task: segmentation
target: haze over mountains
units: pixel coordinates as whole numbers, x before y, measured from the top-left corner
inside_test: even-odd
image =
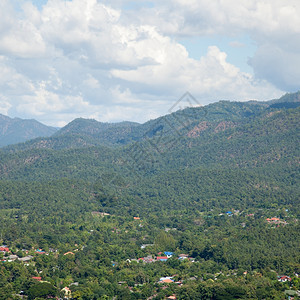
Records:
[[[22,142],[42,136],[50,136],[57,131],[57,128],[47,126],[33,119],[29,120],[25,120],[18,118],[11,118],[7,116],[0,114],[0,147],[2,147],[10,144],[14,144]]]

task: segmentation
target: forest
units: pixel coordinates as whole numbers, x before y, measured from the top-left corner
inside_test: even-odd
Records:
[[[223,101],[203,107],[185,109],[141,125],[135,123],[99,124],[95,121],[81,119],[75,120],[51,136],[0,148],[0,299],[155,299],[287,299],[300,297],[299,158],[299,108],[290,94],[279,101],[239,103]]]

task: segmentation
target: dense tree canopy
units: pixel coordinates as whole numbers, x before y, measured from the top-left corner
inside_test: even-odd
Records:
[[[56,296],[63,298],[69,290],[73,299],[144,299],[151,297],[161,299],[174,295],[179,299],[284,299],[286,290],[292,294],[300,288],[299,225],[299,108],[280,107],[257,103],[237,103],[222,102],[202,109],[189,109],[147,123],[142,127],[132,123],[119,126],[101,126],[88,136],[93,122],[85,124],[83,120],[69,126],[86,134],[84,140],[64,132],[46,140],[47,147],[41,148],[41,139],[0,150],[0,299],[18,299],[19,295],[26,295],[30,299],[43,299]],[[111,144],[94,142],[97,131],[107,138],[117,130]]]

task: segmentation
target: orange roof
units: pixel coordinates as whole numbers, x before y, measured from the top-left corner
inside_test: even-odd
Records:
[[[274,217],[272,218],[268,218],[265,220],[270,221],[278,221],[281,219],[279,218]]]
[[[75,255],[74,253],[69,251],[69,252],[64,253],[64,255],[66,255],[70,254]]]
[[[140,220],[140,217],[134,217],[134,220]]]
[[[41,281],[42,277],[33,277],[31,278],[39,281]]]
[[[162,282],[167,283],[171,283],[174,281],[168,278],[163,280],[162,281]]]

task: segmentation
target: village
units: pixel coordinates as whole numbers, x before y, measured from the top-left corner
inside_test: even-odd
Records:
[[[47,256],[51,255],[57,258],[60,255],[72,257],[75,257],[76,253],[84,249],[84,247],[80,250],[76,249],[60,254],[57,249],[49,248],[49,251],[47,252],[40,248],[27,250],[26,249],[16,250],[12,252],[7,245],[2,245],[0,248],[0,252],[2,256],[1,261],[3,263],[22,263],[26,266],[35,266],[36,257],[37,258],[44,255]],[[181,262],[198,263],[195,258],[183,253],[177,254],[171,251],[165,251],[143,257],[128,259],[124,263],[150,264],[151,263],[165,263],[169,260],[173,260],[175,259]],[[153,297],[149,297],[148,300],[150,300],[157,295],[160,290],[166,290],[173,285],[179,287],[179,288],[183,286],[188,282],[202,280],[204,280],[196,276],[188,278],[181,278],[176,273],[168,276],[161,276],[156,283],[156,293]],[[55,298],[58,299],[73,299],[72,292],[72,286],[78,287],[80,282],[72,282],[67,286],[63,287],[60,291],[61,291],[62,298]],[[233,270],[225,274],[222,272],[210,275],[212,280],[217,281],[220,277],[235,277],[239,274]],[[31,277],[32,280],[37,282],[50,284],[50,282],[43,279],[43,271],[35,269],[36,275]],[[137,283],[133,287],[128,285],[126,281],[119,281],[118,284],[128,289],[132,293],[140,288],[145,284]],[[277,281],[283,283],[287,283],[290,285],[292,280],[290,276],[277,274]],[[247,275],[251,274],[251,276],[261,276],[259,273],[255,272],[244,271],[242,275],[246,277]],[[300,291],[287,290],[286,294],[288,295],[300,296]],[[167,300],[177,300],[176,294],[172,294],[164,298]],[[20,293],[14,295],[22,299],[27,298],[21,290]],[[154,246],[153,244],[142,244],[141,249]],[[112,268],[117,267],[118,263],[112,261]],[[298,273],[293,275],[298,279]],[[289,299],[295,299],[291,296],[289,296]],[[13,253],[19,253],[20,257],[16,254]]]

